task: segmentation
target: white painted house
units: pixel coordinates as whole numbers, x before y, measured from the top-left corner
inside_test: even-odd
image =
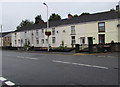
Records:
[[[117,25],[119,24],[118,21],[119,23],[118,13],[115,11],[109,11],[105,12],[97,13],[94,14],[84,15],[77,17],[69,18],[55,21],[51,21],[49,22],[50,24],[48,31],[51,31],[52,34],[49,38],[49,43],[51,47],[59,47],[63,42],[64,44],[64,46],[71,47],[75,44],[86,44],[91,43],[95,44],[104,43],[111,43],[111,41],[118,42],[120,42],[119,35],[120,30]],[[23,47],[25,43],[30,42],[30,46],[39,47],[47,47],[48,39],[46,35],[45,34],[46,27],[46,23],[42,23],[44,24],[35,24],[27,26],[24,27],[18,30],[17,30],[13,33],[12,34],[12,46],[15,47]]]

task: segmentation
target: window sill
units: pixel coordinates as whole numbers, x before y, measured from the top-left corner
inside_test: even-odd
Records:
[[[104,33],[106,31],[100,31],[97,33]]]
[[[77,35],[75,34],[69,34],[72,35]]]

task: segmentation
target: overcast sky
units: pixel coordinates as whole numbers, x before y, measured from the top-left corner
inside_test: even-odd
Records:
[[[2,5],[0,2],[0,14],[2,13],[2,16],[0,15],[0,19],[3,19],[1,20],[0,21],[0,22],[3,26],[3,31],[11,31],[15,30],[17,25],[19,25],[22,20],[28,19],[32,21],[34,21],[35,16],[42,14],[42,18],[45,22],[47,20],[46,13],[46,8],[44,4],[43,6],[43,2],[2,2]],[[46,2],[49,7],[49,15],[53,14],[51,13],[56,13],[60,15],[63,18],[61,19],[67,18],[67,14],[69,14],[69,13],[74,15],[77,14],[79,15],[84,12],[95,13],[99,12],[108,11],[113,8],[115,9],[115,7],[118,3],[119,0],[114,1],[116,2]]]

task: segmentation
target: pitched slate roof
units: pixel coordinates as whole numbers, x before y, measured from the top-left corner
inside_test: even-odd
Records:
[[[70,19],[63,19],[55,21],[50,21],[49,24],[50,26],[48,27],[55,27],[64,25],[73,24],[82,23],[87,22],[98,21],[107,20],[114,19],[118,19],[118,13],[115,12],[117,11],[106,11],[108,12],[94,13],[96,14],[83,15],[78,17],[74,17]],[[40,29],[46,28],[47,24],[48,23],[43,23],[45,24],[38,24],[28,25],[24,27],[20,28],[21,29],[14,31],[16,32],[29,30]]]
[[[2,36],[3,37],[13,32],[14,31],[9,31],[11,32],[4,32],[0,33],[0,38]]]

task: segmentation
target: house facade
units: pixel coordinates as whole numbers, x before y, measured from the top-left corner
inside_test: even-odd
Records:
[[[11,33],[8,34],[3,37],[3,46],[6,47],[7,47],[12,45],[11,40]]]
[[[61,46],[70,47],[74,47],[76,43],[77,44],[84,44],[88,45],[89,43],[98,44],[111,43],[111,41],[118,42],[120,42],[119,35],[120,30],[118,26],[117,26],[119,23],[118,13],[115,11],[109,11],[105,12],[97,13],[93,14],[85,15],[77,17],[59,20],[55,21],[51,21],[49,22],[50,24],[49,29],[47,29],[47,31],[51,31],[51,35],[49,36],[49,40],[48,38],[45,34],[46,28],[46,23],[41,24],[37,24],[26,26],[18,30],[17,30],[13,33],[12,34],[12,46],[15,47],[22,47],[27,43],[29,43],[30,46],[39,47],[47,47],[48,45],[48,40],[51,47],[57,47]]]
[[[2,46],[6,47],[7,46],[11,46],[12,45],[11,38],[11,33],[13,32],[4,32],[1,34],[0,32],[0,48],[1,46],[4,47]]]

